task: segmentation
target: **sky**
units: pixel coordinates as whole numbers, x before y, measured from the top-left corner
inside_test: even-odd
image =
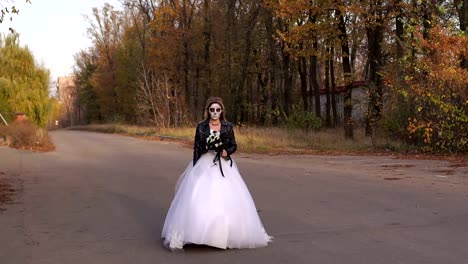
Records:
[[[16,0],[13,2],[6,1],[6,6],[10,7],[14,5],[20,10],[18,15],[12,15],[13,20],[10,22],[10,16],[7,16],[2,24],[0,24],[0,34],[4,35],[8,33],[8,28],[12,26],[20,35],[20,45],[28,47],[32,52],[38,64],[43,65],[51,71],[51,81],[55,81],[58,77],[72,74],[74,62],[74,55],[81,50],[91,46],[91,42],[87,35],[86,31],[88,24],[83,15],[91,15],[93,7],[103,8],[104,3],[108,3],[120,10],[122,4],[117,0],[31,0],[31,4],[25,3],[25,0]]]

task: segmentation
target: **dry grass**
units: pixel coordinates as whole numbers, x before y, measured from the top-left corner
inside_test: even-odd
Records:
[[[123,134],[132,136],[151,137],[171,137],[175,139],[186,140],[191,140],[194,135],[194,128],[166,128],[146,127],[130,125],[110,124],[91,124],[93,125],[71,127],[70,130],[79,130],[100,132],[104,133],[119,134]]]
[[[242,129],[236,128],[236,139],[239,151],[250,153],[270,153],[274,154],[279,153],[346,153],[379,152],[400,151],[404,152],[408,151],[408,147],[401,143],[383,137],[374,139],[374,144],[370,138],[364,136],[364,132],[360,130],[355,130],[355,140],[346,140],[341,129],[334,129],[324,130],[317,132],[279,128],[267,128],[243,127]],[[162,128],[134,126],[114,124],[108,125],[92,125],[71,128],[77,130],[84,130],[108,133],[126,134],[127,135],[159,140],[171,139],[188,143],[192,142],[194,135],[194,128]]]
[[[237,139],[241,147],[253,152],[263,152],[267,153],[276,152],[310,153],[325,152],[362,152],[377,151],[404,150],[406,146],[397,142],[382,138],[375,139],[373,144],[371,139],[365,136],[363,131],[355,130],[355,140],[345,140],[342,129],[330,129],[317,132],[312,131],[296,130],[277,128],[244,128],[237,132]]]
[[[11,123],[8,127],[4,126],[0,126],[0,138],[6,139],[5,144],[11,147],[21,149],[30,149],[40,151],[49,151],[55,149],[46,130],[36,128],[31,122],[26,120],[27,121],[15,122]]]

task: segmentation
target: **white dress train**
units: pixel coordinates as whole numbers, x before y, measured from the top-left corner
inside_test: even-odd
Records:
[[[259,217],[253,200],[242,178],[234,161],[230,167],[231,162],[222,159],[214,164],[215,155],[212,150],[200,157],[194,167],[191,161],[179,179],[176,186],[176,193],[167,214],[162,233],[165,245],[171,249],[181,249],[186,244],[192,244],[207,245],[221,249],[232,248],[253,248],[266,246],[273,239],[266,232]],[[221,174],[218,162],[222,162],[224,178]]]

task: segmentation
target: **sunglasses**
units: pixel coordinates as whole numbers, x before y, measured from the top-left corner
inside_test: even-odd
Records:
[[[209,111],[213,113],[215,112],[215,111],[219,113],[220,111],[221,113],[221,108],[209,108]]]

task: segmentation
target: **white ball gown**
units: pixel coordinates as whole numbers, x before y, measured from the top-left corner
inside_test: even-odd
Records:
[[[171,249],[182,249],[185,244],[191,244],[206,245],[222,249],[231,248],[253,248],[266,246],[273,239],[266,232],[259,217],[256,207],[247,187],[242,178],[234,161],[232,163],[223,159],[213,162],[215,155],[214,151],[210,151],[202,155],[195,165],[191,161],[180,177],[176,186],[176,193],[167,214],[162,233],[165,246]],[[221,162],[224,178],[220,171],[219,162]]]

